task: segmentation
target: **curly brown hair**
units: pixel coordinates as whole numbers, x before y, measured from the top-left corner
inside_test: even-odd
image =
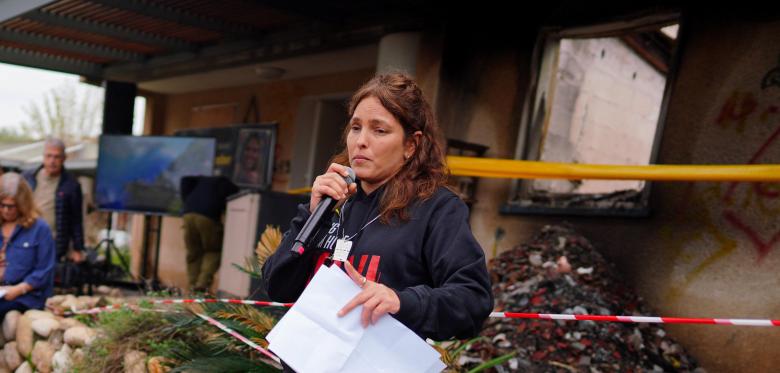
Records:
[[[39,209],[34,201],[33,192],[30,186],[20,174],[11,172],[0,175],[0,199],[11,198],[15,201],[18,214],[16,223],[27,229],[34,224],[37,218],[41,216]],[[1,215],[0,217],[0,223],[4,223]]]
[[[407,208],[414,202],[424,200],[432,196],[438,188],[446,185],[448,173],[445,163],[445,157],[441,141],[441,133],[430,105],[424,97],[421,90],[413,79],[402,73],[378,74],[362,86],[353,95],[348,106],[348,118],[352,117],[358,104],[366,98],[375,97],[402,125],[404,132],[404,141],[414,141],[413,134],[419,130],[422,134],[416,145],[414,153],[407,159],[399,171],[387,182],[380,204],[381,221],[388,225],[393,217],[406,222],[409,218]],[[343,151],[333,157],[332,162],[349,166],[349,159],[346,138],[350,128],[348,123],[342,136]]]

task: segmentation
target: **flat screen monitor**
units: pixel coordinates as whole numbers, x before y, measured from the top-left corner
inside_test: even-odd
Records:
[[[215,140],[210,138],[163,136],[103,135],[100,139],[95,194],[96,202],[100,210],[109,211],[134,212],[159,215],[180,215],[182,206],[180,195],[180,179],[185,176],[211,176],[214,168]]]

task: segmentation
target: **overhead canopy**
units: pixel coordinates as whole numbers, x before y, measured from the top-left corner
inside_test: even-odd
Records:
[[[0,62],[80,75],[90,82],[114,81],[136,83],[141,90],[164,93],[176,93],[257,83],[279,66],[288,78],[370,68],[376,64],[378,40],[386,34],[404,31],[438,30],[447,35],[448,43],[457,47],[464,39],[479,40],[480,45],[515,45],[519,38],[535,36],[539,25],[586,25],[668,8],[674,8],[672,0],[661,7],[645,1],[616,3],[606,9],[571,0],[555,0],[537,4],[534,11],[514,12],[509,5],[456,5],[406,0],[337,0],[321,1],[261,0],[1,0],[0,5]]]
[[[401,17],[398,3],[393,3],[399,17],[386,10],[384,2],[325,1],[312,4],[278,1],[226,0],[61,0],[53,1],[31,0],[10,0],[0,2],[0,62],[27,66],[81,75],[95,81],[110,80],[132,82],[149,81],[323,52],[375,43],[385,33],[419,27],[407,17]]]

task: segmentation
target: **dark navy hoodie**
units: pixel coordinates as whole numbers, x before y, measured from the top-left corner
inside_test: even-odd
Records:
[[[394,290],[400,299],[400,310],[392,316],[422,337],[438,340],[471,338],[477,334],[493,308],[493,299],[483,251],[472,235],[468,222],[468,208],[457,195],[445,188],[440,188],[428,199],[414,203],[407,208],[411,219],[405,222],[393,221],[386,225],[379,219],[370,224],[353,239],[349,260],[361,274]],[[363,226],[377,216],[383,187],[366,196],[359,186],[357,193],[349,199],[341,209],[342,217],[338,213],[321,225],[313,241],[315,248],[308,248],[302,256],[294,257],[290,251],[297,234],[310,215],[309,205],[299,205],[298,214],[293,220],[278,249],[263,266],[262,273],[267,292],[273,301],[294,302],[300,295],[316,270],[323,264],[329,264],[329,259],[338,238],[355,235]],[[338,223],[341,218],[343,227]]]

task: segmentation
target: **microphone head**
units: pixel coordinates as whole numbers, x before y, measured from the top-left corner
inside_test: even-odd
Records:
[[[353,169],[349,167],[346,167],[346,168],[348,175],[344,177],[344,179],[348,185],[349,185],[356,182],[356,175]]]

